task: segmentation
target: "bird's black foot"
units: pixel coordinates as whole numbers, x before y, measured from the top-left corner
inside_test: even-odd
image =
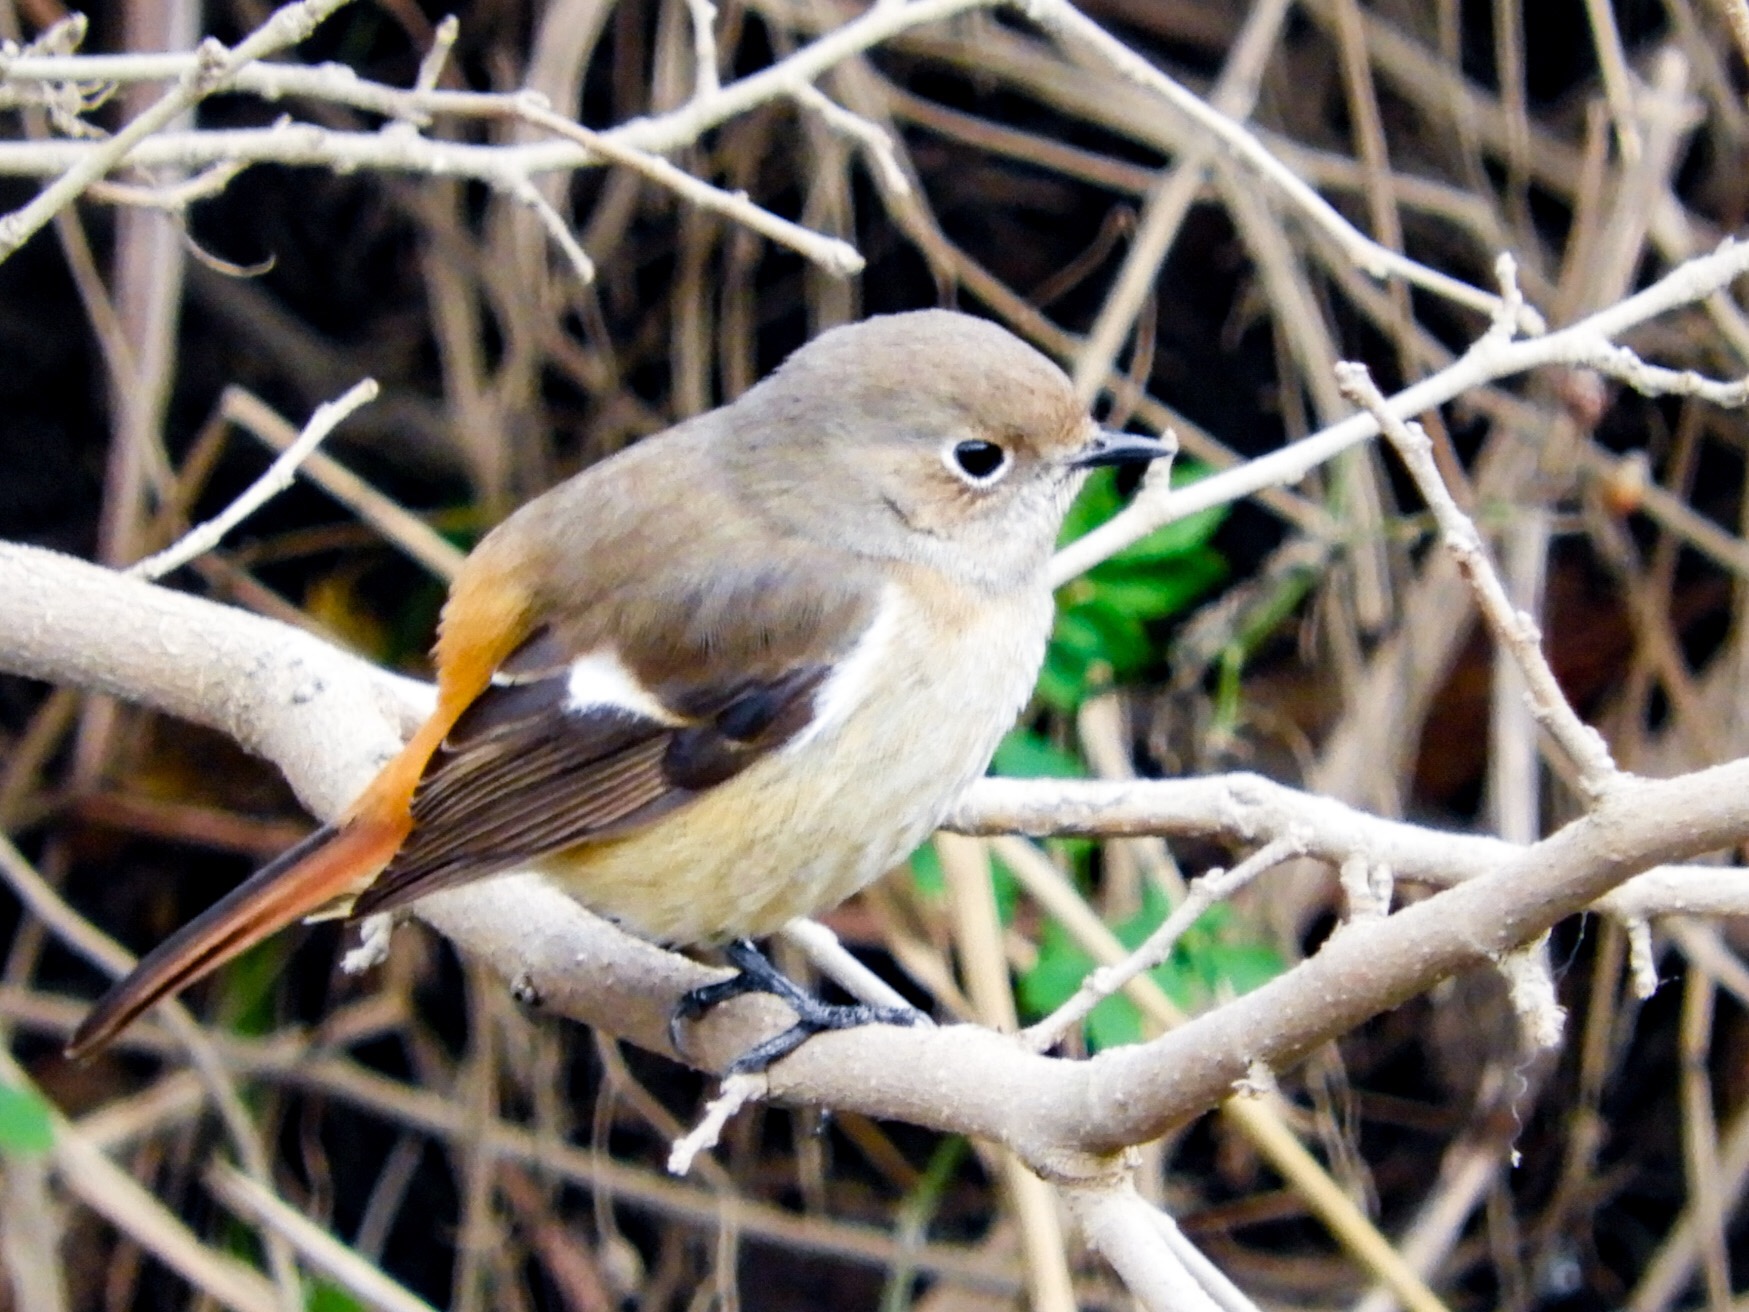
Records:
[[[725,948],[725,956],[739,973],[725,980],[698,988],[681,997],[669,1021],[670,1039],[677,1052],[681,1050],[680,1024],[697,1019],[722,1002],[749,992],[765,992],[779,997],[797,1013],[797,1024],[748,1050],[730,1064],[726,1074],[760,1073],[817,1033],[872,1024],[912,1025],[927,1019],[915,1008],[828,1004],[810,994],[780,972],[750,940],[735,940]]]

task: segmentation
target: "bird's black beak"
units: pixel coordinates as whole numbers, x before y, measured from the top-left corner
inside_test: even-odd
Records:
[[[1177,450],[1177,442],[1168,434],[1165,440],[1108,429],[1098,429],[1082,450],[1070,459],[1069,463],[1074,467],[1085,468],[1147,462],[1173,456]]]

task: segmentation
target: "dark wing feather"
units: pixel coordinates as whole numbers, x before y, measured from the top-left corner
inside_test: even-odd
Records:
[[[794,737],[810,722],[814,709],[814,693],[828,671],[824,665],[809,665],[766,680],[742,679],[727,689],[697,690],[690,704],[702,722],[673,732],[664,752],[663,771],[676,785],[696,793],[733,777],[759,756]]]
[[[390,910],[441,889],[528,863],[592,839],[608,839],[650,822],[742,771],[798,734],[812,719],[814,695],[832,667],[817,661],[773,675],[670,690],[677,725],[619,709],[570,707],[566,673],[493,684],[464,713],[426,770],[412,801],[413,830],[393,860],[353,905],[355,916]],[[543,662],[518,653],[503,668],[538,669]],[[538,633],[530,642],[545,645],[548,637]]]
[[[394,908],[435,891],[646,825],[741,772],[803,731],[813,717],[816,692],[872,622],[886,581],[862,559],[775,533],[734,496],[732,479],[676,482],[670,476],[669,444],[634,447],[587,476],[562,485],[517,512],[518,534],[496,531],[476,549],[480,571],[519,572],[543,621],[497,664],[492,682],[456,720],[445,743],[432,756],[411,800],[413,829],[392,861],[353,905],[357,915]],[[612,652],[666,714],[569,705],[573,662],[597,652]],[[706,454],[711,430],[699,427],[691,439]],[[493,552],[520,552],[505,564]]]

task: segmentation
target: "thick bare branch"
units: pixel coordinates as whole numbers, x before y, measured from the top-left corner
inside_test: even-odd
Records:
[[[1336,937],[1318,956],[1267,986],[1155,1041],[1078,1063],[1029,1055],[1014,1039],[969,1026],[922,1030],[875,1027],[817,1038],[772,1070],[772,1095],[979,1135],[1007,1143],[1046,1176],[1073,1181],[1100,1175],[1105,1154],[1152,1137],[1226,1097],[1259,1060],[1279,1070],[1347,1029],[1459,970],[1495,959],[1593,902],[1639,869],[1729,846],[1749,836],[1749,761],[1665,781],[1628,780],[1586,818],[1465,883],[1409,909]],[[0,607],[12,620],[0,636],[0,669],[97,688],[220,728],[276,762],[313,810],[331,816],[350,799],[425,705],[425,692],[275,623],[172,593],[51,552],[7,545],[0,548]],[[610,1030],[653,1050],[667,1050],[666,1017],[682,992],[712,977],[703,967],[623,935],[536,878],[512,875],[427,899],[419,915],[549,1010]],[[699,1026],[689,1061],[713,1070],[786,1022],[774,1001],[749,998],[724,1007]],[[119,627],[136,637],[124,647],[112,641]]]

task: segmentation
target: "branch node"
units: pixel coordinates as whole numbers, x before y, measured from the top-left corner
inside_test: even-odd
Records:
[[[459,34],[459,21],[456,15],[451,14],[444,17],[435,27],[431,46],[423,57],[412,88],[416,94],[428,93],[436,89],[449,56]]]
[[[1516,260],[1510,252],[1502,251],[1495,261],[1495,276],[1501,290],[1501,298],[1491,317],[1491,324],[1483,340],[1502,345],[1509,343],[1521,333],[1530,336],[1539,336],[1546,332],[1546,323],[1540,314],[1526,303],[1518,281]]]
[[[1532,942],[1499,958],[1497,965],[1507,983],[1511,1005],[1518,1020],[1523,1047],[1528,1054],[1553,1049],[1559,1045],[1565,1027],[1566,1009],[1558,1003],[1555,983],[1547,957],[1548,934],[1544,933]]]
[[[344,954],[341,961],[341,971],[348,976],[360,975],[384,961],[388,956],[394,924],[394,914],[385,912],[365,917],[359,924],[359,943]]]
[[[687,1175],[698,1154],[715,1146],[725,1125],[732,1115],[750,1102],[763,1099],[769,1091],[769,1081],[766,1074],[732,1074],[724,1080],[719,1094],[707,1106],[705,1114],[698,1126],[673,1145],[667,1165],[669,1172],[677,1176]]]
[[[1382,919],[1389,914],[1394,888],[1394,873],[1387,863],[1369,860],[1367,856],[1357,852],[1344,860],[1339,867],[1338,879],[1346,900],[1348,913],[1345,927]]]
[[[1247,1098],[1261,1098],[1275,1093],[1279,1087],[1276,1075],[1272,1067],[1261,1058],[1254,1058],[1249,1062],[1245,1075],[1233,1083],[1233,1091],[1236,1096]]]
[[[1657,991],[1659,983],[1654,946],[1649,921],[1643,918],[1635,917],[1624,922],[1629,948],[1629,972],[1635,996],[1642,1001],[1650,999]]]
[[[507,983],[513,1000],[527,1009],[538,1009],[544,1005],[544,996],[529,971],[517,971]]]

